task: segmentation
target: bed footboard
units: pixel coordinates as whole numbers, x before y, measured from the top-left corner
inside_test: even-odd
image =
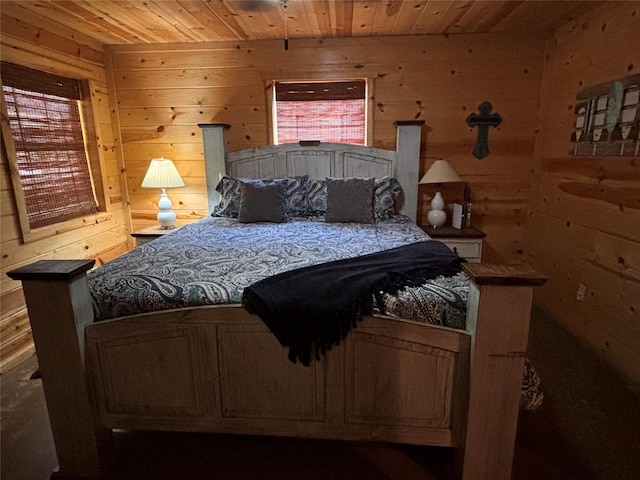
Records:
[[[464,480],[509,480],[511,475],[521,391],[521,385],[527,344],[534,287],[542,285],[548,280],[529,267],[522,265],[469,264],[462,265],[471,280],[467,310],[466,328],[472,338],[469,389],[469,404],[464,443],[458,451],[458,468]]]
[[[94,320],[86,273],[95,264],[94,260],[43,260],[7,273],[9,277],[22,283],[32,329],[49,417],[57,454],[60,475],[55,478],[98,478],[106,471],[111,458],[112,446],[111,430],[100,427],[95,412],[95,403],[85,374],[84,349],[84,327]]]
[[[466,390],[470,337],[466,333],[383,317],[366,317],[347,337],[343,343],[307,367],[288,361],[287,352],[259,318],[237,305],[185,309],[102,322],[87,327],[86,354],[91,367],[101,423],[111,428],[139,430],[171,430],[352,440],[372,440],[414,444],[449,446],[459,445],[460,440],[453,428],[453,419],[462,414],[455,400]]]
[[[465,332],[376,317],[366,318],[343,342],[310,368],[289,363],[284,350],[257,317],[236,306],[211,306],[156,313],[94,323],[85,271],[92,267],[93,261],[43,261],[9,272],[10,277],[23,282],[59,463],[59,478],[100,478],[109,465],[111,428],[118,428],[263,434],[347,440],[373,440],[456,447],[460,475],[465,480],[510,480],[522,372],[534,286],[544,283],[544,279],[528,268],[477,264],[464,266],[472,280]]]

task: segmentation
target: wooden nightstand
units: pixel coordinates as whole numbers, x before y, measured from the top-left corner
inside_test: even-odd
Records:
[[[164,235],[169,234],[178,230],[180,227],[179,225],[172,229],[163,229],[158,225],[153,225],[155,226],[146,227],[130,234],[136,240],[136,246],[140,246]]]
[[[429,236],[446,244],[452,250],[471,263],[481,263],[482,247],[483,239],[487,236],[484,232],[472,227],[462,229],[458,229],[448,226],[434,228],[430,226],[420,226]]]

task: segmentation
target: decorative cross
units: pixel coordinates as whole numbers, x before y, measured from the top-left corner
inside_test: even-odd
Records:
[[[478,126],[478,132],[477,141],[473,151],[474,156],[479,159],[481,159],[487,156],[489,152],[488,143],[488,127],[491,126],[496,127],[501,124],[502,120],[501,115],[497,113],[491,114],[492,107],[491,103],[485,101],[478,106],[480,114],[471,113],[466,120],[469,126],[473,127]]]

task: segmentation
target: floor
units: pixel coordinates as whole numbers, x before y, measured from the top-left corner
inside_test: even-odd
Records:
[[[640,480],[640,397],[626,388],[609,368],[540,310],[535,310],[529,344],[529,356],[544,382],[545,402],[537,412],[521,412],[513,471],[513,480]],[[107,480],[222,479],[246,480],[261,479],[365,479],[444,480],[450,478],[452,455],[450,449],[358,442],[344,442],[217,435],[137,432],[116,432],[116,465]],[[0,479],[5,480],[46,480],[57,465],[40,379],[29,378],[37,368],[37,358],[33,357],[1,377]]]

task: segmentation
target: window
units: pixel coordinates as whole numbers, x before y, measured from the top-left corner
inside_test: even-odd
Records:
[[[303,140],[319,140],[325,142],[350,143],[364,145],[366,137],[366,80],[351,80],[349,81],[303,82],[275,82],[274,144],[293,143]]]
[[[28,231],[97,212],[99,207],[93,187],[82,121],[82,85],[79,81],[2,62],[2,76],[3,108],[6,108],[9,130],[3,124],[3,133],[12,172],[21,223]]]

